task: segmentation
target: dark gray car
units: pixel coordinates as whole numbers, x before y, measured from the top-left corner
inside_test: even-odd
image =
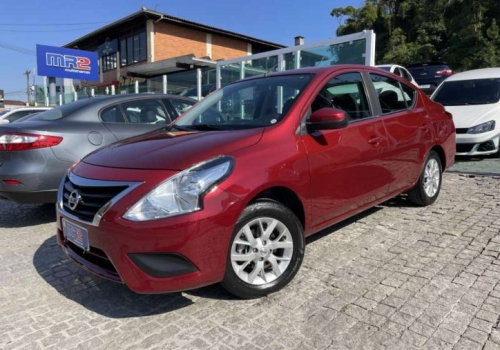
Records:
[[[24,121],[11,124],[0,125],[0,198],[23,203],[55,203],[57,190],[61,179],[68,168],[87,154],[99,148],[117,141],[161,128],[175,119],[187,109],[197,102],[193,99],[170,95],[150,94],[141,94],[137,95],[122,95],[95,97],[67,104],[38,114]]]

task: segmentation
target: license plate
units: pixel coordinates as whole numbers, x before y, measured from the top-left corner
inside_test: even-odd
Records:
[[[88,233],[87,229],[64,219],[62,220],[63,230],[63,234],[66,239],[86,251],[89,251],[89,246]]]
[[[419,85],[419,88],[424,89],[428,89],[432,86],[428,84],[424,85]]]

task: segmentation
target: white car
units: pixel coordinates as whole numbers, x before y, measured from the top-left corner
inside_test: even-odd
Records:
[[[5,110],[0,112],[0,124],[11,123],[15,122],[19,119],[34,113],[38,113],[52,108],[50,107],[22,107],[18,108]]]
[[[452,114],[456,129],[457,155],[472,156],[496,154],[500,156],[499,144],[500,132],[500,68],[485,68],[458,73],[448,78],[440,84],[431,97],[435,101],[445,106],[446,110]]]
[[[402,77],[413,84],[418,87],[417,83],[409,71],[404,67],[400,65],[394,64],[388,64],[384,65],[376,65],[376,67],[384,70]]]

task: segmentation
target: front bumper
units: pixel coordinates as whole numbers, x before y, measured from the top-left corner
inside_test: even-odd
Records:
[[[500,143],[500,134],[498,130],[494,130],[486,133],[480,134],[457,134],[456,141],[457,139],[457,144],[456,155],[461,156],[475,156],[495,154],[499,151]]]
[[[66,212],[64,207],[58,205],[57,222],[57,241],[68,256],[79,265],[93,273],[116,282],[124,283],[132,290],[138,293],[158,293],[179,291],[197,288],[221,281],[224,275],[229,244],[233,229],[240,212],[236,198],[220,188],[215,189],[204,197],[205,208],[197,212],[154,221],[142,222],[134,222],[126,220],[121,217],[128,208],[152,188],[151,183],[147,186],[139,186],[126,195],[108,210],[97,225],[77,220]],[[84,251],[64,238],[62,226],[62,218],[87,229],[90,251]]]

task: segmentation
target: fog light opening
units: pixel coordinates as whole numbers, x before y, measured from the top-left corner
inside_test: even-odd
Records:
[[[478,151],[491,151],[495,150],[495,147],[494,142],[490,140],[490,141],[485,142],[479,145]]]

